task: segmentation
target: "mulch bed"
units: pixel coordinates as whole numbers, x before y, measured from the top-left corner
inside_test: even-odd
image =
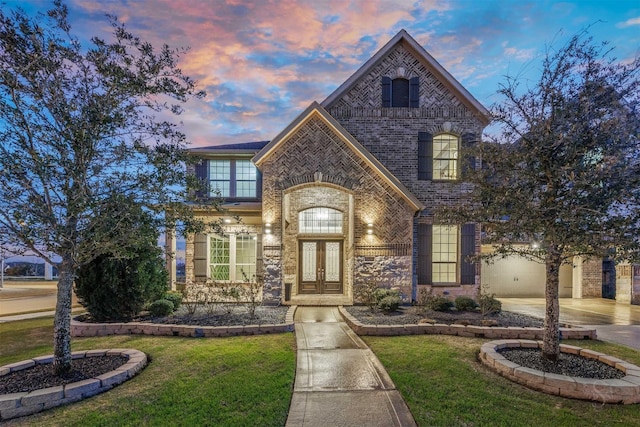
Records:
[[[114,370],[123,365],[128,361],[127,357],[115,355],[113,356],[100,356],[75,359],[72,362],[72,371],[62,376],[52,375],[52,364],[42,364],[10,373],[0,377],[0,395],[14,393],[27,392],[50,387],[60,386],[93,378]]]

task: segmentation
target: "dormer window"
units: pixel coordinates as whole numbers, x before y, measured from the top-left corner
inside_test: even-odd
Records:
[[[382,107],[385,108],[391,107],[406,108],[419,108],[419,81],[418,77],[414,77],[408,80],[404,78],[400,77],[393,79],[389,77],[382,77]]]

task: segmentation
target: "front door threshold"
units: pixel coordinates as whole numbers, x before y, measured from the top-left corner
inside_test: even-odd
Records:
[[[349,305],[353,305],[352,299],[346,296],[342,295],[309,294],[307,295],[298,295],[292,296],[290,300],[283,303],[285,305],[312,306],[330,306]]]

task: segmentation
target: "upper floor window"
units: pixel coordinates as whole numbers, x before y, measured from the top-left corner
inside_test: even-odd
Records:
[[[433,136],[426,132],[419,132],[418,137],[418,180],[457,180],[459,177],[459,158],[460,138],[455,135],[446,133]]]
[[[329,234],[342,233],[343,229],[342,225],[343,221],[343,213],[334,209],[322,207],[317,207],[304,210],[299,213],[299,233],[322,233]]]
[[[198,178],[209,184],[208,197],[222,197],[226,199],[254,199],[259,198],[261,188],[259,172],[250,160],[238,159],[210,159],[196,166],[196,174]]]
[[[382,107],[404,107],[419,108],[419,81],[418,77],[414,77],[408,80],[401,77],[393,79],[389,77],[382,77]]]
[[[442,134],[434,136],[433,140],[433,180],[454,180],[458,178],[458,160],[459,140],[457,136],[450,134]]]

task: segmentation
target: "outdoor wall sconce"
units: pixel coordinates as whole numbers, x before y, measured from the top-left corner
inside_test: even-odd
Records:
[[[374,223],[368,223],[367,226],[367,233],[368,235],[372,235],[374,233],[373,224]]]
[[[270,222],[266,222],[264,226],[264,233],[266,234],[270,234],[272,233],[272,229],[271,228],[272,224]]]

